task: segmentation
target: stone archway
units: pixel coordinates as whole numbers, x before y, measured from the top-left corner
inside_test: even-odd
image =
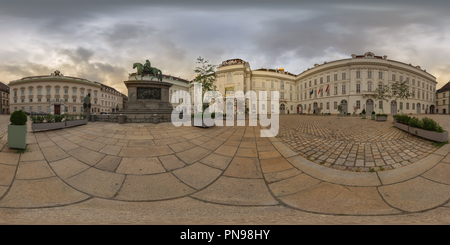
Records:
[[[297,107],[297,113],[303,113],[303,106],[300,104],[298,104]]]
[[[430,107],[430,114],[435,114],[435,107],[436,106],[432,105]]]
[[[280,114],[285,114],[285,106],[286,105],[282,104],[280,106]]]

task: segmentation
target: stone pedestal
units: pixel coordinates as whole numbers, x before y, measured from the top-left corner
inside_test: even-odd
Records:
[[[118,117],[118,120],[119,124],[124,124],[125,122],[125,116],[122,114],[121,113]]]
[[[147,80],[136,80],[130,77],[130,80],[124,82],[128,90],[128,102],[124,104],[124,108],[120,112],[124,117],[131,118],[147,117],[148,118],[152,117],[153,120],[157,120],[152,116],[156,113],[159,117],[158,122],[163,121],[170,121],[173,108],[172,104],[169,101],[169,90],[172,85],[171,83]]]

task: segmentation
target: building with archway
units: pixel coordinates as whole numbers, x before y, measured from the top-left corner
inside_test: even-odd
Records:
[[[250,70],[250,64],[241,59],[233,59],[222,62],[216,72],[217,78],[216,83],[217,89],[224,97],[233,96],[235,91],[255,91],[258,97],[262,91],[262,96],[270,100],[271,91],[279,91],[280,114],[307,113],[330,113],[335,114],[339,113],[338,109],[340,105],[344,113],[361,113],[364,108],[369,115],[372,111],[393,115],[401,112],[410,114],[435,113],[436,89],[436,78],[421,67],[389,59],[385,56],[377,56],[370,51],[362,55],[352,55],[351,58],[316,64],[312,67],[297,75],[287,72],[282,68],[274,69],[262,68],[254,70]],[[384,86],[389,86],[398,81],[406,81],[411,97],[407,99],[383,101],[375,99],[375,89]],[[272,112],[274,108],[259,108],[258,112],[263,111]],[[249,108],[250,111],[257,108]]]

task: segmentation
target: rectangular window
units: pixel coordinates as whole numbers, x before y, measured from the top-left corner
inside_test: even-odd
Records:
[[[334,74],[334,81],[335,81],[339,80],[337,78],[337,74]]]
[[[29,112],[32,112],[33,111],[33,107],[31,105],[29,108]]]
[[[41,95],[41,88],[37,88],[38,90],[38,95]]]
[[[406,109],[409,110],[409,103],[407,101],[406,105]]]
[[[360,75],[361,73],[358,69],[356,72],[356,78],[360,78],[361,76]]]
[[[40,114],[41,110],[41,106],[38,106],[38,111]]]
[[[17,97],[17,91],[14,91],[14,96]]]
[[[399,76],[399,82],[403,82],[403,76]]]
[[[47,102],[50,102],[50,98],[47,98]]]
[[[81,96],[84,96],[84,90],[81,90]]]
[[[383,77],[383,72],[380,71],[379,74],[379,79],[382,79]]]
[[[370,70],[368,70],[367,76],[368,78],[372,78],[372,71]]]
[[[55,88],[55,94],[58,95],[59,95],[59,88]]]
[[[24,89],[22,89],[21,92],[21,96],[24,96]]]
[[[342,73],[342,80],[345,80],[346,78],[346,73]]]
[[[395,74],[392,74],[392,81],[395,81],[396,79],[396,78]]]
[[[345,94],[346,92],[346,85],[342,85],[342,94]]]
[[[73,102],[76,103],[76,99],[73,99]]]
[[[284,81],[280,81],[280,89],[283,90],[284,90]]]
[[[273,90],[274,86],[274,82],[271,82],[271,87]]]
[[[372,84],[370,83],[366,86],[368,86],[368,92],[371,92],[372,90]]]
[[[359,93],[360,93],[360,84],[356,84],[356,92]]]
[[[38,98],[38,102],[41,102],[41,98]]]
[[[73,89],[73,95],[76,95],[76,89]]]
[[[326,105],[326,109],[329,109],[329,102],[327,102]]]
[[[321,77],[320,80],[320,84],[324,83],[323,82],[323,77]]]
[[[76,112],[76,107],[73,107],[73,112]]]
[[[357,101],[356,102],[357,109],[360,109],[360,101],[359,100]]]
[[[327,76],[327,82],[330,82],[330,76]]]
[[[47,93],[49,96],[50,92],[50,88],[45,89],[47,90]]]
[[[66,88],[63,90],[65,91],[65,95],[68,95],[68,89]]]
[[[338,87],[336,86],[334,86],[334,94],[337,95],[338,91]]]
[[[32,100],[30,97],[29,102],[33,102],[33,98]]]
[[[33,90],[31,87],[29,90],[29,95],[32,95],[33,93],[32,94]]]
[[[337,102],[334,102],[334,109],[337,109]]]
[[[50,106],[47,106],[47,113],[50,113]]]

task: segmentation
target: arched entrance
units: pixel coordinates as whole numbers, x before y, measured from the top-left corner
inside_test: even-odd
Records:
[[[298,104],[297,107],[297,113],[303,113],[303,108],[301,104]]]
[[[286,105],[282,104],[280,106],[280,114],[285,114],[285,106]]]
[[[431,114],[435,114],[436,112],[435,111],[435,107],[436,106],[432,105],[430,107],[430,112]]]
[[[416,107],[417,111],[416,109],[417,114],[420,114],[421,112],[421,104],[419,103],[418,102],[416,106],[417,108]]]
[[[397,103],[394,99],[394,101],[391,101],[391,115],[396,115],[397,113]]]
[[[228,102],[226,108],[226,114],[229,114],[233,115],[234,113],[233,103],[232,102]]]
[[[366,113],[367,115],[371,115],[373,110],[374,110],[374,104],[373,100],[369,99],[366,102]]]
[[[346,100],[342,100],[340,104],[342,107],[342,112],[343,114],[347,114],[348,112],[347,106],[347,102]]]

